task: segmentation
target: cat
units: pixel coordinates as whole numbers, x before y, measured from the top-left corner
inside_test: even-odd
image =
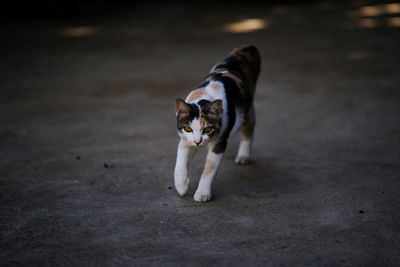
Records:
[[[246,164],[250,162],[251,148],[255,123],[255,113],[253,101],[256,83],[260,72],[261,60],[257,47],[250,45],[244,45],[235,49],[224,59],[216,64],[198,87],[189,93],[185,100],[178,98],[176,102],[177,131],[180,137],[174,174],[175,189],[182,196],[188,191],[189,181],[187,174],[187,166],[199,148],[204,147],[208,148],[205,165],[196,191],[193,199],[198,202],[205,202],[211,200],[211,186],[226,149],[228,139],[235,131],[240,130],[241,140],[235,162],[239,164]]]

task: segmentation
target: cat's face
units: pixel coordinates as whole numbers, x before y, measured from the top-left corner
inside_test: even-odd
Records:
[[[181,99],[177,99],[176,102],[177,130],[180,137],[185,139],[188,145],[200,147],[206,145],[218,135],[221,127],[222,107],[222,100],[216,100],[212,102],[205,100],[198,101],[198,104],[189,104]]]

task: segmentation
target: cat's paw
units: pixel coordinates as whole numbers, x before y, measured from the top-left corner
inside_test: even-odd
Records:
[[[237,156],[235,160],[235,163],[241,165],[249,164],[250,162],[250,158],[246,156]]]
[[[189,179],[185,179],[185,180],[182,181],[184,182],[176,183],[175,182],[175,186],[176,190],[180,196],[182,196],[186,194],[188,190],[189,186]]]
[[[200,192],[198,189],[195,193],[194,198],[195,201],[200,202],[206,202],[211,200],[211,192],[207,191],[209,192]]]

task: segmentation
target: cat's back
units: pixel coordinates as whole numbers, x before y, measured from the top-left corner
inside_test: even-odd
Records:
[[[249,91],[252,96],[255,92],[255,86],[260,72],[261,64],[261,58],[258,50],[255,46],[249,45],[244,45],[240,47],[235,49],[224,59],[216,64],[211,70],[209,74],[209,79],[219,80],[222,78],[227,78],[235,82],[238,87],[244,87],[244,89]]]
[[[207,100],[211,102],[217,99],[224,99],[225,97],[224,86],[222,82],[217,80],[208,80],[200,85],[199,87],[191,91],[187,97],[185,101],[188,103],[196,103],[201,100]]]
[[[193,103],[202,99],[211,100],[226,98],[226,94],[232,93],[241,98],[252,100],[255,90],[255,85],[259,75],[261,64],[261,59],[257,47],[250,45],[244,45],[233,50],[226,58],[214,65],[210,72],[206,77],[205,81],[201,84],[188,95],[186,99],[187,102]]]

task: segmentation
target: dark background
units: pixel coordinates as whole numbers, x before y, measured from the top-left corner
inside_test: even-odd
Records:
[[[0,266],[131,266],[135,265],[330,266],[398,266],[400,261],[400,205],[399,201],[400,111],[399,73],[400,3],[387,1],[272,1],[220,2],[204,1],[195,3],[154,1],[137,3],[125,1],[37,1],[33,2],[5,2],[1,7],[0,47]],[[176,97],[184,97],[201,82],[211,67],[233,49],[245,43],[255,44],[259,48],[263,62],[255,100],[257,118],[252,165],[238,166],[233,163],[239,138],[233,136],[213,187],[213,200],[208,203],[195,203],[193,197],[204,160],[204,152],[197,156],[190,169],[191,181],[188,195],[180,198],[173,187],[173,171],[178,140],[175,125],[174,102]]]

